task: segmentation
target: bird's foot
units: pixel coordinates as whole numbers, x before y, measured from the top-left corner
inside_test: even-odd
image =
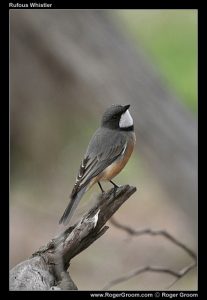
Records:
[[[102,187],[99,181],[98,180],[98,184],[101,190],[102,194],[106,193],[105,192]]]
[[[120,186],[114,183],[113,181],[109,180],[113,185],[114,187],[113,191],[114,199],[116,195],[116,191]]]

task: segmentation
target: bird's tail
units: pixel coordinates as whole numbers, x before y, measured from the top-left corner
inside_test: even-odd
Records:
[[[74,212],[80,201],[87,188],[87,186],[84,186],[79,192],[73,196],[71,196],[70,201],[63,214],[60,220],[59,219],[59,224],[64,223],[62,224],[67,225],[72,217]]]

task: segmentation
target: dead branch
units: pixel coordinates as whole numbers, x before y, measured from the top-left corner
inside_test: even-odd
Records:
[[[148,229],[135,230],[132,228],[126,225],[124,225],[120,223],[113,218],[111,218],[110,221],[113,225],[119,229],[124,230],[128,234],[134,236],[148,235],[155,236],[162,236],[170,241],[174,244],[182,249],[193,258],[194,262],[178,271],[173,270],[165,267],[159,266],[144,266],[132,271],[125,275],[115,279],[109,282],[103,289],[104,290],[108,290],[115,285],[128,280],[143,273],[148,272],[153,272],[166,273],[171,275],[175,277],[176,278],[173,282],[168,288],[169,288],[173,285],[174,285],[177,280],[185,275],[191,270],[197,266],[197,257],[195,252],[188,247],[183,243],[179,241],[165,230],[156,230]]]
[[[135,230],[132,228],[126,225],[124,225],[118,222],[113,218],[111,218],[110,221],[114,226],[122,230],[126,231],[129,235],[136,236],[146,235],[157,236],[162,236],[167,239],[173,243],[177,246],[181,248],[187,253],[195,260],[197,259],[196,253],[183,243],[181,242],[166,231],[164,230],[153,230],[149,228],[147,228],[139,230]]]
[[[42,247],[32,255],[32,257],[14,267],[10,272],[10,290],[73,290],[77,288],[67,271],[70,264],[71,259],[77,255],[88,247],[106,232],[109,226],[103,226],[119,208],[136,190],[136,188],[128,185],[118,187],[114,196],[114,188],[98,197],[96,203],[88,213],[78,222],[74,225],[68,228],[61,234],[50,241],[47,245]]]
[[[186,274],[197,265],[194,263],[186,267],[179,271],[175,271],[167,268],[166,267],[154,266],[149,266],[141,267],[135,270],[134,270],[123,276],[115,279],[108,283],[103,289],[104,290],[109,290],[111,287],[120,283],[128,280],[143,273],[148,272],[153,272],[166,273],[176,277],[176,280],[182,277]],[[175,282],[174,280],[173,285]],[[172,286],[172,285],[173,284],[169,285]]]

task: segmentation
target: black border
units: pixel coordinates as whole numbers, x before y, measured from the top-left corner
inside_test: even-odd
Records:
[[[207,253],[204,249],[206,233],[202,233],[201,230],[205,230],[205,225],[200,224],[202,223],[201,213],[205,211],[204,205],[205,197],[201,197],[198,207],[199,213],[198,223],[199,221],[198,248],[198,291],[107,291],[111,296],[106,298],[110,298],[114,299],[115,295],[123,292],[128,294],[143,293],[152,293],[154,298],[167,298],[165,297],[157,296],[165,292],[173,295],[180,292],[187,293],[198,294],[197,299],[205,299],[204,288],[206,284],[205,280],[206,274],[206,270],[203,262],[204,256]],[[175,1],[171,1],[171,3],[164,1],[161,3],[156,2],[156,7],[147,7],[143,3],[139,3],[139,7],[128,4],[128,7],[104,8],[103,6],[102,9],[148,9],[197,9],[199,18],[198,21],[198,29],[205,31],[206,24],[204,24],[206,17],[203,11],[191,1],[186,1],[185,5],[180,2],[175,5]],[[200,98],[198,108],[198,113],[200,125],[200,136],[202,136],[199,141],[205,140],[206,133],[205,128],[201,121],[203,113],[205,121],[207,111],[203,106],[206,101],[205,96],[201,94],[206,92],[204,90],[205,85],[202,85],[202,80],[206,80],[206,75],[204,74],[199,77],[199,94]],[[20,1],[14,0],[7,3],[26,3],[30,2],[45,3],[52,3],[52,9],[78,9],[77,4],[64,0],[26,1],[24,0]],[[1,27],[6,31],[4,37],[6,36],[6,43],[1,41],[1,45],[6,45],[8,40],[8,49],[5,47],[0,47],[4,50],[3,57],[5,63],[8,56],[8,66],[9,64],[9,6],[8,8],[8,13],[6,23],[8,27],[5,26],[5,20],[1,17]],[[198,49],[198,53],[200,57],[198,61],[199,63],[199,73],[202,74],[201,68],[204,67],[204,60],[207,52],[201,33],[199,33]],[[84,297],[85,299],[102,298],[100,297],[91,297],[90,294],[105,294],[105,291],[69,291],[69,296],[77,296]],[[8,266],[5,267],[8,272],[8,276],[6,279],[6,272],[2,274],[3,279],[7,280],[6,284],[2,284],[5,288],[8,282],[8,287],[9,295],[14,295],[21,291],[9,291],[9,273]],[[9,82],[9,67],[4,70],[2,78],[8,78],[8,84]],[[80,9],[99,9],[89,5],[89,7]],[[200,156],[203,149],[205,152],[205,146],[200,146]],[[2,254],[5,258],[8,254],[8,262],[9,260],[9,247],[6,255]],[[2,226],[4,233],[6,233],[5,226],[5,221]],[[199,170],[201,165],[203,165],[203,160],[199,160],[200,163]],[[28,291],[24,294],[27,296],[30,292]],[[56,293],[49,293],[53,297]],[[119,2],[119,6],[121,6],[122,2]],[[9,93],[9,88],[5,91]],[[8,116],[9,114],[9,104],[8,106]],[[172,299],[178,299],[182,296],[178,297]],[[127,298],[125,297],[115,297],[118,298]],[[204,40],[206,34],[204,31]],[[9,200],[8,202],[8,211],[9,209]],[[22,8],[14,8],[18,10]],[[202,130],[204,130],[204,134],[202,134]],[[9,229],[8,233],[7,237],[9,237]],[[204,241],[204,245],[200,244]],[[9,152],[9,145],[8,148],[8,154]],[[2,260],[6,263],[5,259]],[[38,9],[44,9],[43,7]],[[6,110],[5,114],[6,116],[7,108]],[[2,172],[3,177],[6,178],[3,174]],[[6,103],[6,101],[1,101]],[[4,157],[6,157],[5,153]]]

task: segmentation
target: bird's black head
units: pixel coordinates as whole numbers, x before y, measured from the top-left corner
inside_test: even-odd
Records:
[[[104,127],[112,129],[127,130],[125,131],[133,130],[133,120],[128,110],[130,106],[131,105],[124,105],[126,106],[118,105],[114,105],[112,106],[106,110],[103,116],[101,125]]]

